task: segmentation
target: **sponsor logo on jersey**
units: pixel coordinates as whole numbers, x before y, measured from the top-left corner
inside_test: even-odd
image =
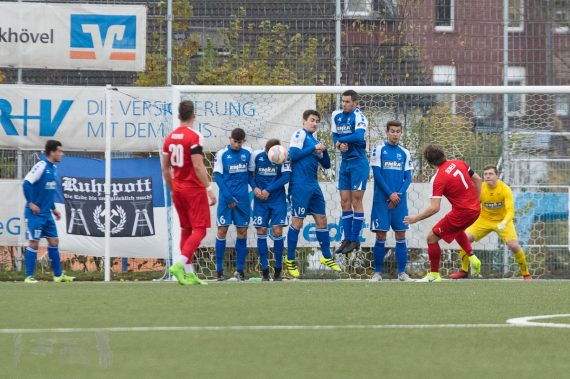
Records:
[[[337,125],[337,129],[336,130],[338,134],[349,134],[353,132],[352,129],[351,125]]]
[[[385,169],[392,170],[401,170],[402,168],[402,163],[397,161],[385,161],[383,165],[384,170]]]
[[[242,153],[240,157],[243,163],[244,162],[245,162],[247,158],[246,155],[247,154]]]
[[[274,166],[270,166],[272,167],[262,167],[258,168],[257,173],[258,174],[264,176],[273,176],[277,175],[277,168]]]
[[[488,202],[484,203],[484,205],[486,208],[493,209],[502,208],[503,206],[503,202]]]
[[[56,181],[49,181],[45,183],[45,189],[48,190],[55,190],[57,185]]]
[[[229,173],[237,173],[246,172],[247,170],[247,164],[245,163],[236,163],[234,164],[230,164],[228,168]]]
[[[179,133],[175,133],[171,135],[171,139],[178,140],[184,139],[184,135]]]

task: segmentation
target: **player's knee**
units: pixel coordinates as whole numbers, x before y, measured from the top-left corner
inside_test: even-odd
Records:
[[[259,227],[257,228],[256,229],[257,235],[266,235],[267,233],[267,228],[263,227]]]
[[[291,227],[292,227],[297,230],[299,230],[301,229],[303,224],[303,220],[302,218],[294,217],[292,218]]]
[[[379,241],[385,241],[386,239],[387,233],[383,231],[377,231],[375,232],[376,236],[376,240]]]
[[[237,237],[240,238],[246,238],[247,236],[247,228],[237,228]]]
[[[439,241],[440,237],[439,237],[432,231],[430,231],[427,236],[427,243],[429,244],[436,243]]]
[[[398,239],[405,239],[405,231],[396,231],[395,234],[395,238]]]
[[[520,250],[520,246],[517,240],[509,240],[508,242],[507,240],[507,245],[511,251],[512,251],[515,253],[519,251]]]
[[[220,239],[225,239],[227,234],[228,228],[226,227],[219,227],[217,231],[217,238]]]
[[[48,246],[51,247],[57,247],[59,244],[59,238],[49,238],[48,241]]]
[[[37,250],[39,247],[39,241],[31,240],[30,239],[28,246],[32,249]]]
[[[283,233],[283,227],[281,226],[276,226],[272,227],[272,233],[274,237],[281,237]]]

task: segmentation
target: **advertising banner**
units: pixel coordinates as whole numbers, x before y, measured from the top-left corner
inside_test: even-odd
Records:
[[[145,71],[146,40],[146,7],[141,5],[56,4],[0,2],[0,67],[31,68],[131,71]]]
[[[0,148],[15,149],[43,149],[46,139],[56,139],[61,141],[65,150],[105,151],[105,87],[76,87],[0,85]],[[196,128],[204,138],[205,150],[215,152],[228,144],[228,136],[233,128],[240,127],[245,130],[248,143],[257,149],[263,146],[267,138],[278,138],[287,146],[294,131],[301,127],[302,111],[315,107],[316,95],[279,95],[261,96],[253,94],[241,95],[195,94],[190,97],[195,103]],[[163,140],[172,129],[172,92],[166,88],[144,88],[122,87],[112,92],[110,131],[112,135],[112,150],[126,152],[133,151],[144,152],[161,150]],[[180,122],[174,116],[176,128]],[[176,116],[177,109],[175,105],[174,110]]]

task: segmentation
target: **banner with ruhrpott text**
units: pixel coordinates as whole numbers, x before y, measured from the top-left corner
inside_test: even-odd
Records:
[[[42,149],[47,139],[56,139],[61,141],[65,150],[105,151],[105,113],[106,107],[104,87],[72,87],[0,85],[0,148],[15,149]],[[252,94],[194,94],[190,99],[194,101],[196,118],[195,128],[203,135],[206,151],[216,151],[227,144],[230,131],[237,126],[245,130],[249,142],[256,148],[262,147],[267,139],[276,137],[287,143],[294,131],[301,126],[301,117],[304,110],[315,107],[316,100],[315,95],[279,95],[263,96]],[[173,107],[176,116],[177,106],[171,107],[172,94],[169,88],[147,88],[121,87],[111,92],[111,114],[110,131],[112,139],[112,150],[145,152],[161,150],[163,138],[174,128],[180,124],[177,118],[172,116]]]

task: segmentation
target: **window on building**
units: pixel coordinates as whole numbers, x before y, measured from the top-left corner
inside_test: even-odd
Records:
[[[435,31],[453,31],[454,27],[454,0],[436,0],[435,7]]]
[[[511,32],[522,32],[524,29],[524,0],[509,0],[509,21],[508,30]]]
[[[433,66],[433,75],[432,84],[435,86],[456,86],[456,67],[454,66],[440,65],[442,66]],[[454,115],[455,113],[455,94],[438,94],[435,99],[437,103],[447,102],[451,103],[451,110]]]
[[[555,96],[555,111],[556,115],[561,116],[568,116],[570,112],[570,96],[567,94],[560,94]]]
[[[372,4],[372,0],[345,0],[344,5],[344,12],[345,16],[352,17],[364,17],[371,16],[373,11]]]
[[[508,116],[522,116],[525,114],[526,102],[526,98],[525,94],[508,94]],[[523,67],[508,67],[507,76],[507,82],[508,86],[522,86],[526,85],[526,69]]]
[[[570,30],[570,1],[566,0],[557,0],[554,4],[554,16],[555,32],[560,33],[568,33]]]

